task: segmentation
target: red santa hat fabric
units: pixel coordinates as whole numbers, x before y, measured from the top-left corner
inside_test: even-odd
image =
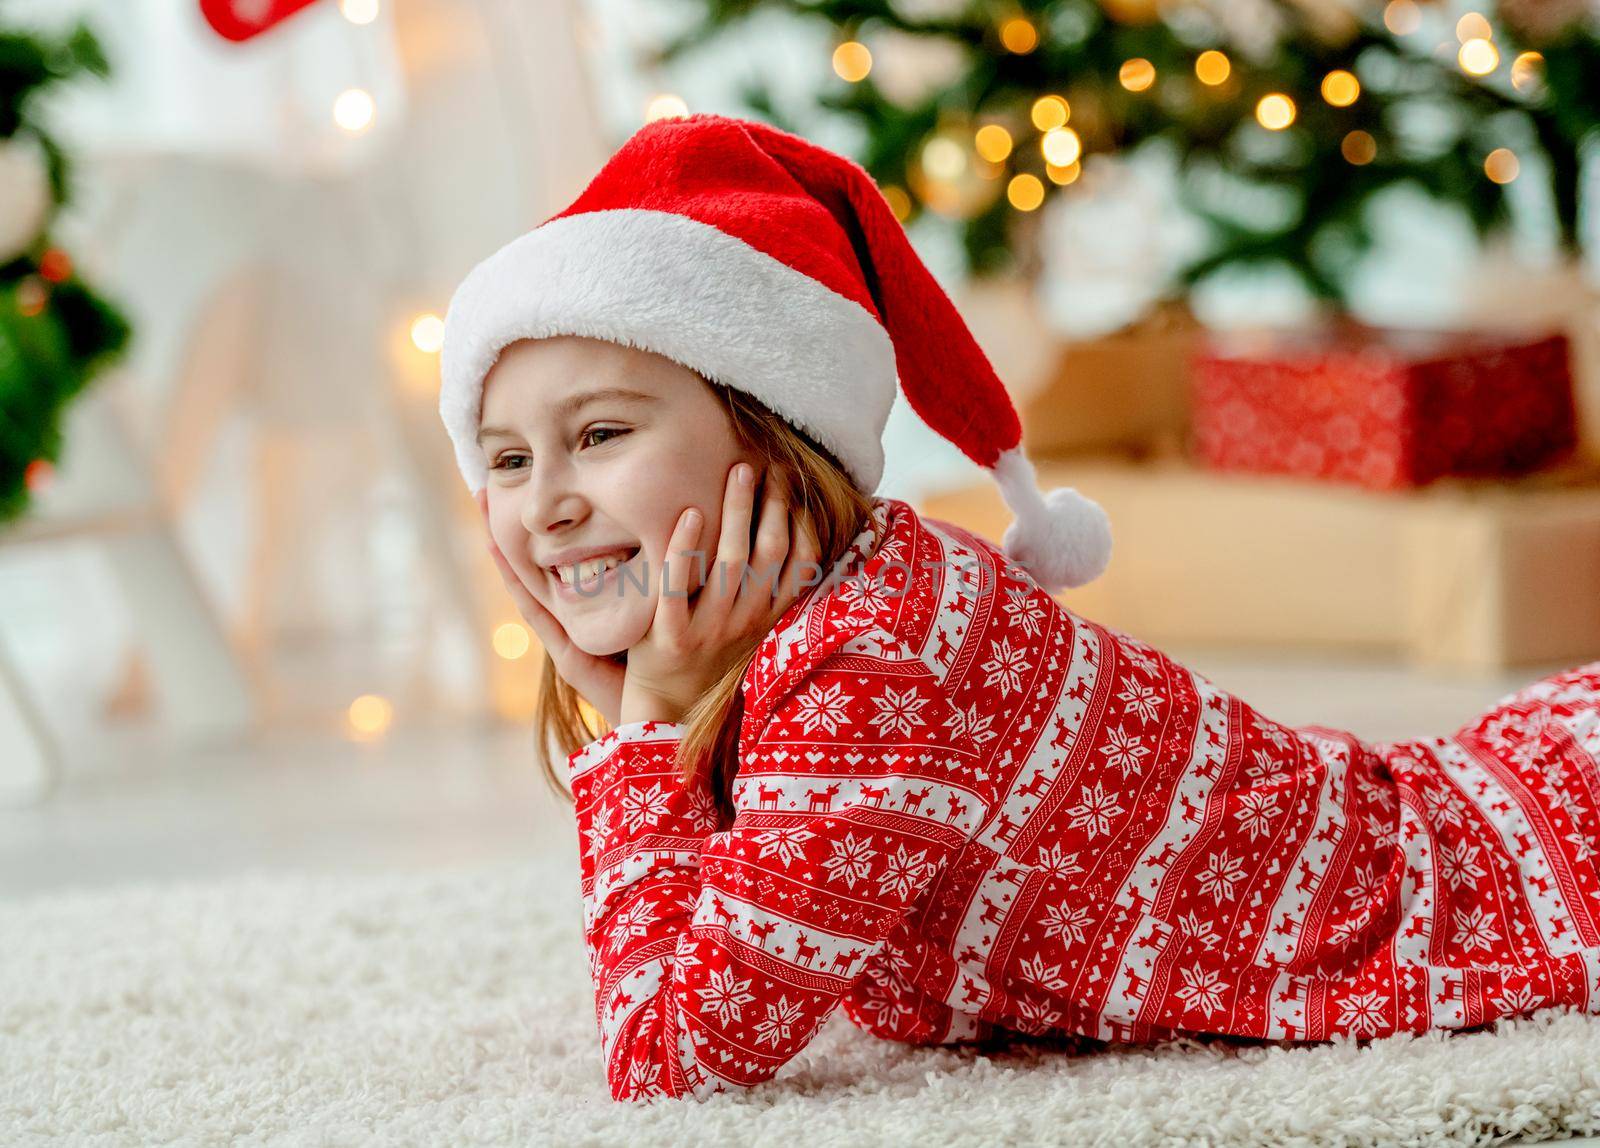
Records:
[[[474,492],[487,483],[486,462],[476,442],[484,379],[502,348],[520,339],[575,334],[627,344],[665,355],[715,381],[750,394],[831,451],[863,492],[873,493],[883,471],[882,435],[898,383],[911,407],[927,424],[992,473],[1016,519],[1001,539],[1005,551],[1048,591],[1084,584],[1101,574],[1111,554],[1110,525],[1101,507],[1067,486],[1042,495],[1021,444],[1021,427],[1010,397],[952,302],[922,262],[874,181],[855,161],[760,122],[705,113],[653,121],[630,136],[571,205],[474,266],[454,293],[445,319],[440,408],[463,477]]]

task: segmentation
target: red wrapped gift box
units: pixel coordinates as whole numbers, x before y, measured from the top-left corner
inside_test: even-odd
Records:
[[[1568,342],[1563,334],[1534,337],[1350,328],[1315,333],[1209,337],[1191,363],[1191,451],[1198,464],[1215,469],[1301,475],[1383,489],[1420,486],[1446,475],[1515,475],[1556,461],[1576,447],[1577,425]]]

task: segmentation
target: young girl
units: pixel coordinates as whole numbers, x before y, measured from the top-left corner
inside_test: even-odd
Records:
[[[1104,514],[1070,488],[1039,494],[1005,390],[865,172],[850,161],[762,124],[702,114],[652,123],[628,140],[572,206],[480,263],[454,294],[446,324],[441,411],[507,585],[547,650],[537,727],[562,748],[578,822],[586,939],[605,1071],[614,1098],[705,1096],[770,1080],[841,1004],[851,1021],[879,1037],[927,1045],[1019,1034],[1143,1042],[1199,1032],[1295,1041],[1467,1027],[1553,1005],[1600,1011],[1600,661],[1531,683],[1447,736],[1371,744],[1337,728],[1281,725],[1150,646],[1067,610],[1051,594],[1097,577],[1110,555]],[[993,473],[1017,519],[999,545],[873,492],[882,473],[881,431],[897,384],[920,416]]]

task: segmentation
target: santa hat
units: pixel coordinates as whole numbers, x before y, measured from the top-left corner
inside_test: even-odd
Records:
[[[956,308],[917,254],[873,179],[855,162],[767,124],[710,114],[654,120],[630,136],[571,205],[474,266],[452,297],[444,327],[440,410],[467,485],[476,493],[488,476],[477,442],[483,382],[501,349],[518,340],[570,333],[648,349],[760,400],[833,454],[863,493],[873,493],[884,469],[882,435],[898,383],[911,407],[928,425],[992,473],[1015,519],[1001,540],[1006,553],[1048,591],[1085,584],[1104,571],[1112,540],[1102,507],[1067,486],[1040,494],[1011,399]]]

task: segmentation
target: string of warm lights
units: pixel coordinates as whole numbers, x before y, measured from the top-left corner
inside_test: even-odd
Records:
[[[363,694],[351,701],[346,710],[345,726],[348,737],[359,741],[380,738],[388,731],[394,721],[394,706],[387,698],[373,694]],[[377,113],[376,101],[370,92],[361,87],[351,87],[340,92],[333,102],[330,114],[335,125],[350,135],[361,135],[372,127]],[[419,350],[429,353],[436,352],[442,344],[442,320],[430,313],[418,316],[411,325],[411,340]],[[342,16],[356,26],[371,24],[380,15],[380,0],[339,0],[338,7]]]
[[[1496,75],[1502,64],[1502,52],[1497,44],[1495,27],[1483,12],[1469,11],[1459,17],[1454,26],[1456,63],[1465,75],[1481,80]],[[1384,8],[1383,23],[1390,32],[1402,40],[1420,34],[1423,24],[1423,13],[1416,0],[1391,0]],[[1508,73],[1509,82],[1518,93],[1528,94],[1536,92],[1542,81],[1545,58],[1538,50],[1524,50],[1513,57]],[[1515,180],[1520,170],[1520,161],[1512,149],[1502,146],[1492,149],[1484,159],[1484,174],[1492,182],[1503,185]],[[1451,46],[1447,40],[1434,46],[1434,51],[1443,55]]]
[[[918,3],[913,8],[879,0],[684,0],[702,8],[702,21],[651,52],[658,64],[767,8],[829,22],[836,31],[823,59],[837,81],[817,86],[817,106],[855,119],[866,136],[860,156],[902,222],[926,211],[956,223],[970,271],[979,274],[1014,266],[1026,241],[1004,223],[1011,214],[1032,212],[1078,181],[1091,159],[1130,151],[1159,136],[1175,144],[1182,172],[1223,177],[1190,204],[1217,228],[1218,246],[1182,268],[1181,279],[1191,283],[1234,261],[1284,261],[1319,296],[1336,300],[1345,289],[1337,253],[1371,240],[1362,205],[1368,197],[1410,180],[1463,209],[1481,233],[1505,217],[1511,204],[1498,188],[1519,178],[1531,146],[1549,161],[1538,170],[1565,182],[1556,195],[1561,243],[1576,243],[1576,196],[1570,188],[1580,146],[1572,127],[1600,116],[1580,78],[1600,68],[1600,27],[1570,2],[1551,15],[1533,1],[1368,0],[1360,4],[1320,5],[1303,0],[1259,0],[1262,20],[1246,30],[1230,4],[1201,0],[994,0],[993,4]],[[1233,219],[1223,188],[1242,183],[1296,191],[1319,206],[1267,231]],[[907,94],[905,45],[921,39],[961,52],[959,68]],[[1431,103],[1456,110],[1465,129],[1439,148],[1421,144],[1407,106]],[[744,103],[769,122],[801,131],[759,76],[744,88]],[[1320,242],[1323,227],[1344,229],[1337,245]],[[1368,170],[1360,180],[1338,175],[1339,168]]]
[[[933,133],[917,152],[924,204],[937,209],[943,201],[958,212],[988,198],[954,195],[948,187],[974,174],[987,180],[1006,177],[1006,163],[1017,158],[1019,144],[1010,125],[993,121],[976,124],[969,142],[945,132]],[[1045,94],[1035,99],[1028,118],[1038,133],[1036,143],[1049,183],[1065,187],[1081,175],[1085,144],[1081,135],[1068,125],[1071,104],[1059,94]],[[1480,79],[1496,74],[1503,63],[1492,23],[1483,13],[1469,11],[1456,22],[1454,52],[1462,73]],[[1264,130],[1281,133],[1300,122],[1301,105],[1291,92],[1271,90],[1255,99],[1252,118]],[[863,84],[871,74],[874,62],[870,47],[858,39],[844,39],[833,48],[830,62],[835,76],[849,84]],[[1362,84],[1352,69],[1335,68],[1323,74],[1317,93],[1330,108],[1352,108],[1362,96]],[[1012,15],[999,22],[996,32],[1000,44],[1009,54],[1026,55],[1040,48],[1040,30],[1027,15]],[[1049,187],[1031,171],[1014,171],[1005,180],[1005,199],[1016,211],[1029,212],[1042,205]],[[1222,88],[1237,74],[1232,59],[1221,49],[1209,48],[1195,54],[1193,69],[1196,79],[1208,89]],[[1133,55],[1119,65],[1116,82],[1130,94],[1151,93],[1160,78],[1157,65],[1148,58]],[[1396,37],[1414,36],[1423,26],[1423,12],[1416,0],[1391,0],[1383,10],[1383,25]],[[1366,166],[1378,157],[1378,142],[1371,133],[1359,127],[1342,134],[1339,152],[1351,166]],[[1529,92],[1538,84],[1544,57],[1532,50],[1517,54],[1510,68],[1510,81],[1518,92]],[[1515,180],[1520,164],[1512,149],[1499,146],[1484,159],[1484,176],[1499,185]],[[682,97],[665,92],[650,98],[643,120],[689,114]],[[897,216],[905,220],[914,208],[912,198],[897,184],[885,184],[884,192]]]
[[[352,135],[358,135],[370,129],[375,120],[377,110],[375,98],[364,88],[352,87],[340,92],[333,102],[331,113],[333,121],[339,128]],[[380,0],[339,0],[338,7],[342,16],[352,24],[359,26],[371,24],[380,15]]]

